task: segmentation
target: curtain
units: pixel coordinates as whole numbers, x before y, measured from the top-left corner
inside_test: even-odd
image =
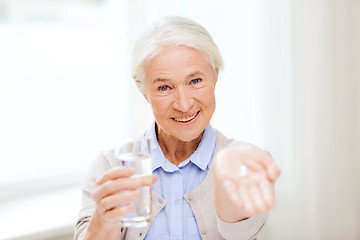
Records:
[[[359,147],[360,127],[359,123],[360,57],[360,1],[307,1],[299,0],[290,2],[284,1],[272,1],[270,5],[270,55],[269,86],[266,90],[267,98],[266,141],[276,160],[278,160],[283,172],[276,186],[278,204],[271,214],[267,225],[260,239],[360,239],[359,223],[360,219],[360,156]]]

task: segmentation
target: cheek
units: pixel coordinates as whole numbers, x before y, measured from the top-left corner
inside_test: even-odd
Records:
[[[212,89],[208,89],[207,91],[202,92],[201,97],[202,98],[200,98],[205,105],[210,108],[214,108],[215,106],[215,95],[213,90]]]
[[[215,96],[213,92],[212,93],[208,93],[205,97],[203,102],[206,107],[206,115],[210,118],[211,118],[215,110],[216,105]]]
[[[209,93],[209,98],[212,103],[215,104],[215,96],[214,91],[211,91],[210,95]]]
[[[154,115],[165,115],[169,109],[170,107],[169,103],[168,103],[167,99],[152,99],[152,101],[150,102],[153,112]]]

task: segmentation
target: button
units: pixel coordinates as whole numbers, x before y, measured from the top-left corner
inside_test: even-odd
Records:
[[[179,203],[179,200],[175,200],[174,203],[176,205],[180,204]]]
[[[204,229],[202,232],[203,235],[206,235],[207,233],[208,232]]]
[[[180,171],[178,170],[176,170],[176,173],[180,173]]]
[[[140,233],[139,236],[140,237],[144,234],[142,233]]]

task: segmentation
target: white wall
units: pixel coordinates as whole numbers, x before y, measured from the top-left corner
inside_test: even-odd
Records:
[[[288,83],[281,80],[281,72],[272,72],[272,80],[277,86],[273,85],[270,90],[271,99],[283,98],[290,111],[283,109],[281,101],[275,101],[269,104],[269,112],[274,111],[272,120],[267,127],[269,134],[266,141],[273,141],[270,148],[283,167],[283,174],[276,185],[278,205],[272,213],[268,223],[260,239],[321,239],[325,240],[360,239],[360,151],[359,106],[360,60],[360,1],[291,1],[289,37],[291,56],[291,71],[289,80],[291,81],[291,95],[287,95],[281,86]]]

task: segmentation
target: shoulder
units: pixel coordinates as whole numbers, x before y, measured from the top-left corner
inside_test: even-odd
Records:
[[[221,149],[234,147],[243,146],[254,146],[251,144],[243,141],[237,140],[239,139],[230,138],[225,135],[220,131],[216,129],[217,137],[215,152],[215,153],[221,150]]]

